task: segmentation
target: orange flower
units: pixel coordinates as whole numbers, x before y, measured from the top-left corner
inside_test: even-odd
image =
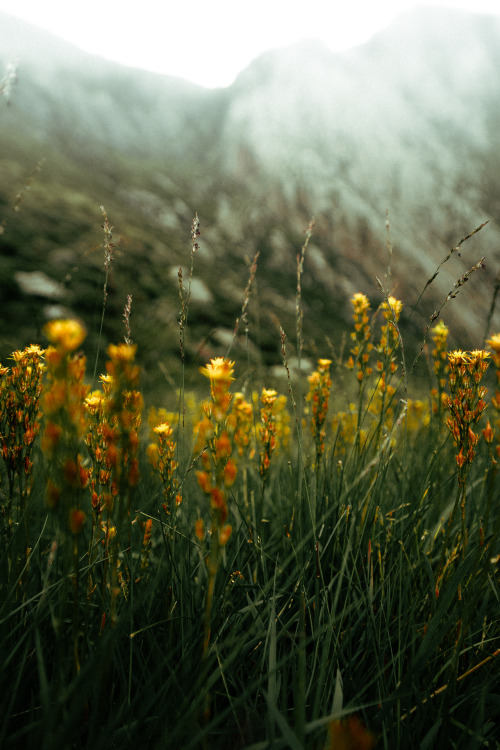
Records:
[[[169,424],[164,422],[154,427],[153,431],[161,438],[168,439],[172,435],[173,431],[172,427]]]
[[[63,431],[62,427],[52,422],[47,422],[45,429],[43,438],[42,443],[42,449],[49,454],[56,448],[59,442],[62,435]]]
[[[145,523],[144,529],[143,546],[147,546],[149,543],[151,539],[153,522],[151,518],[149,518]]]
[[[69,526],[72,533],[76,535],[80,533],[85,522],[86,518],[85,513],[81,510],[73,507],[70,511],[69,520]]]
[[[140,477],[138,459],[134,457],[130,462],[130,466],[128,474],[128,482],[130,486],[137,486]]]
[[[460,468],[462,467],[466,460],[466,458],[463,454],[463,447],[461,446],[459,454],[456,456],[456,460],[457,464]]]
[[[58,347],[67,353],[71,352],[77,349],[86,337],[86,331],[83,325],[76,320],[71,320],[55,320],[48,322],[44,328],[44,332],[50,342]]]
[[[225,465],[224,470],[224,483],[226,487],[230,487],[234,482],[236,477],[237,471],[236,465],[232,459],[229,459]]]
[[[212,358],[207,367],[200,368],[200,372],[211,380],[213,381],[222,380],[233,380],[232,376],[234,368],[234,362],[226,360],[222,357]]]
[[[49,508],[54,509],[58,505],[60,497],[61,491],[59,487],[50,479],[48,479],[46,489],[46,502]]]
[[[57,370],[57,369],[61,364],[63,357],[62,352],[52,346],[49,346],[46,351],[45,359],[47,363],[53,370]]]
[[[278,394],[275,390],[263,388],[261,396],[261,402],[265,405],[272,406],[276,399]]]
[[[486,443],[491,444],[493,440],[494,433],[491,427],[489,420],[488,421],[486,427],[481,431],[486,442]]]
[[[351,303],[356,315],[359,315],[368,310],[370,306],[369,301],[366,295],[359,292],[355,293],[351,299]]]
[[[375,745],[375,736],[365,728],[359,718],[355,714],[344,719],[331,722],[328,731],[328,740],[324,750],[371,750]]]
[[[318,369],[320,373],[322,373],[328,370],[333,360],[320,358],[319,360],[318,358]]]
[[[498,334],[495,334],[489,339],[486,342],[495,352],[500,353],[500,333],[496,333]]]
[[[392,296],[389,296],[387,301],[384,301],[381,306],[381,309],[387,313],[392,313],[395,317],[397,321],[398,319],[403,305],[401,301]],[[385,319],[390,319],[391,315],[384,314]]]
[[[63,469],[63,474],[64,480],[68,486],[72,487],[76,487],[78,485],[79,473],[78,466],[76,462],[72,459],[68,459],[64,462]]]
[[[215,448],[216,446],[216,457],[217,459],[229,457],[231,453],[231,443],[229,439],[228,435],[225,430],[216,441]]]
[[[205,471],[196,471],[197,480],[202,490],[207,494],[209,494],[212,488],[211,485],[211,480],[209,474]]]
[[[223,490],[218,487],[215,487],[210,490],[211,503],[212,507],[218,509],[222,509],[225,505],[225,499]]]
[[[205,534],[204,523],[202,519],[198,519],[195,523],[195,534],[197,538],[201,541],[203,541]]]
[[[29,426],[24,435],[24,443],[26,446],[30,446],[34,441],[36,436],[36,434],[35,430],[30,427]]]
[[[227,524],[225,525],[224,525],[220,531],[219,538],[219,542],[220,546],[225,546],[227,543],[230,537],[232,532],[232,528],[231,525]]]
[[[83,465],[79,465],[79,478],[80,486],[85,489],[88,485],[90,477],[91,471],[90,469],[86,469]]]
[[[110,358],[113,362],[130,363],[134,361],[137,348],[137,345],[131,344],[121,343],[117,345],[113,344],[109,344],[107,351]]]
[[[153,469],[158,469],[159,461],[159,451],[158,444],[154,443],[150,443],[147,447],[146,452],[150,463]]]
[[[99,391],[95,391],[87,397],[84,402],[87,409],[92,415],[96,415],[101,407],[104,403],[104,394]]]
[[[67,399],[67,387],[65,382],[56,381],[52,385],[51,389],[45,393],[44,402],[45,412],[47,415],[55,413],[63,407]]]

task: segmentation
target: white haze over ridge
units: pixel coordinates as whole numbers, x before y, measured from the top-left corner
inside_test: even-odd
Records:
[[[334,51],[341,51],[364,43],[401,13],[422,4],[411,0],[313,0],[294,4],[284,0],[174,0],[140,0],[90,0],[70,2],[64,0],[0,0],[0,10],[39,26],[87,51],[127,65],[183,78],[210,88],[226,86],[259,54],[269,49],[283,47],[305,38],[320,38]],[[500,0],[428,0],[426,5],[447,7],[477,13],[500,14]]]

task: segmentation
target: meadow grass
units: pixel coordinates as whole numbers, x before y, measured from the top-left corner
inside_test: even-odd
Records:
[[[499,497],[497,476],[500,453],[500,391],[488,395],[482,381],[489,364],[500,384],[500,334],[492,335],[483,350],[447,352],[447,326],[432,318],[419,355],[429,363],[429,393],[412,400],[412,368],[407,368],[399,321],[403,303],[390,294],[390,273],[383,301],[376,311],[362,292],[352,296],[353,330],[344,358],[320,358],[310,377],[290,375],[285,331],[281,330],[285,392],[241,382],[229,352],[206,363],[199,375],[206,396],[200,401],[180,387],[173,410],[144,407],[128,316],[125,343],[108,346],[106,370],[97,387],[86,371],[85,330],[78,321],[53,321],[46,326],[47,349],[34,345],[12,354],[12,365],[0,368],[1,509],[0,588],[0,746],[35,748],[314,748],[498,748],[500,709]],[[301,357],[302,316],[300,281],[312,224],[297,263],[297,351]],[[180,357],[188,321],[189,292],[181,282]],[[255,256],[237,328],[248,330],[247,311],[257,264]],[[340,382],[347,383],[350,396],[342,406],[338,395]],[[197,216],[192,231],[192,263],[199,233]],[[105,214],[105,243],[109,249],[110,227]],[[456,296],[464,276],[447,297]]]

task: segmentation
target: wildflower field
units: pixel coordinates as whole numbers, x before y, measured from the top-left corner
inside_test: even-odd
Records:
[[[413,397],[412,363],[407,363],[398,321],[404,304],[387,290],[376,309],[362,292],[352,297],[352,332],[341,357],[327,350],[309,375],[301,373],[301,275],[307,240],[298,261],[296,350],[299,354],[298,374],[290,371],[285,331],[280,330],[284,389],[242,381],[229,350],[205,363],[199,373],[201,400],[179,385],[174,408],[144,403],[129,316],[125,310],[125,342],[108,345],[106,371],[99,376],[86,367],[84,326],[77,320],[54,320],[45,325],[46,342],[33,343],[0,367],[1,518],[0,575],[0,748],[57,748],[293,748],[491,748],[500,746],[500,613],[499,588],[500,334],[490,333],[477,351],[447,351],[448,330],[438,309],[425,332],[417,359],[428,363],[428,390]],[[188,298],[182,296],[180,358],[188,322]],[[251,301],[253,265],[236,334]],[[199,228],[195,219],[191,236],[194,250]],[[458,293],[462,276],[447,301]]]

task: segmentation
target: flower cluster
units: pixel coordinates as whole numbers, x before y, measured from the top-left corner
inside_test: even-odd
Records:
[[[232,457],[232,443],[229,428],[229,415],[232,399],[230,388],[233,377],[234,362],[219,357],[214,359],[199,371],[210,379],[211,399],[203,403],[203,416],[195,429],[197,436],[195,450],[201,451],[203,469],[196,472],[198,483],[210,503],[210,553],[207,560],[208,574],[208,581],[204,625],[203,660],[207,656],[211,630],[211,617],[216,579],[222,550],[228,542],[232,532],[232,526],[226,523],[228,515],[228,490],[235,481],[237,469]],[[199,518],[195,524],[195,535],[203,543],[205,535],[203,519]]]
[[[54,320],[49,322],[45,327],[44,331],[48,339],[55,348],[60,351],[66,353],[74,352],[83,342],[86,336],[86,332],[84,327],[79,321],[72,319],[67,319],[63,320]]]
[[[12,498],[15,476],[17,475],[22,485],[22,476],[30,477],[33,465],[31,459],[32,448],[40,428],[40,411],[39,406],[42,389],[43,360],[44,350],[37,346],[30,346],[22,351],[16,351],[12,355],[15,364],[11,369],[0,366],[0,437],[2,456],[6,466],[9,485],[9,497]]]
[[[394,415],[393,400],[396,392],[394,387],[390,384],[386,384],[383,376],[377,383],[374,389],[369,406],[369,412],[382,422],[380,423],[389,431],[391,430],[394,422]]]
[[[196,472],[198,484],[210,500],[212,533],[217,545],[224,546],[231,535],[231,526],[226,523],[228,515],[227,498],[227,490],[234,482],[237,470],[236,465],[231,457],[232,447],[228,418],[232,400],[231,387],[234,363],[218,356],[199,371],[210,379],[211,399],[203,404],[203,416],[196,428],[197,437],[195,449],[201,452],[203,469]],[[201,526],[198,522],[196,534],[201,535]]]
[[[85,338],[85,328],[76,320],[57,320],[46,324],[45,333],[52,345],[46,350],[45,357],[47,369],[47,386],[43,400],[45,427],[42,440],[42,448],[49,461],[49,473],[46,489],[46,504],[58,514],[62,528],[68,528],[74,536],[80,533],[86,518],[81,506],[82,502],[80,490],[88,486],[89,474],[80,451],[86,425],[86,417],[84,403],[89,389],[84,383],[86,360],[83,355],[75,352]]]
[[[259,431],[260,445],[260,473],[265,482],[269,469],[271,457],[277,446],[276,433],[276,416],[274,410],[274,406],[278,393],[274,390],[263,388],[260,400],[262,404],[261,413],[261,422]]]
[[[141,393],[137,389],[139,377],[139,367],[135,363],[136,345],[128,345],[123,343],[118,345],[109,344],[108,351],[109,360],[106,365],[110,386],[107,402],[107,423],[111,429],[107,436],[108,446],[108,452],[112,451],[116,458],[113,462],[113,473],[115,481],[130,487],[136,486],[139,479],[139,474],[137,453],[138,449],[138,432],[142,419],[143,400]]]
[[[487,388],[480,386],[480,382],[488,366],[487,360],[490,354],[482,350],[467,352],[458,350],[448,354],[450,396],[446,395],[444,401],[450,414],[446,421],[447,426],[453,436],[455,443],[459,448],[459,452],[456,457],[456,461],[461,472],[460,476],[464,478],[475,456],[475,449],[480,437],[474,432],[472,427],[480,421],[486,405],[484,398]]]
[[[12,566],[16,558],[20,568],[27,562],[30,551],[29,542],[29,520],[27,503],[31,493],[33,478],[32,472],[33,468],[32,454],[36,438],[40,428],[40,399],[42,391],[42,376],[44,369],[43,359],[44,351],[37,346],[29,346],[23,351],[17,351],[13,353],[14,366],[10,369],[0,365],[0,441],[1,453],[6,469],[8,488],[7,496],[2,492],[2,505],[0,512],[3,522],[4,539],[1,546],[7,552],[8,570],[13,576],[17,576],[19,571]],[[10,544],[13,528],[22,522],[24,529],[24,555],[15,555]],[[17,503],[16,500],[16,483],[17,487]]]
[[[407,411],[406,424],[407,430],[411,433],[418,433],[422,428],[427,426],[430,421],[429,407],[426,401],[408,399],[407,404]]]
[[[447,354],[447,342],[449,331],[444,322],[440,321],[431,331],[431,335],[434,345],[432,352],[433,363],[433,367],[437,382],[437,388],[432,388],[431,394],[433,414],[437,416],[441,414],[449,369]]]
[[[93,462],[91,482],[92,506],[98,517],[105,508],[109,512],[113,511],[114,500],[120,491],[120,483],[130,486],[135,486],[139,478],[137,453],[138,445],[138,430],[141,424],[142,396],[139,391],[125,389],[127,384],[133,385],[137,382],[135,378],[129,383],[123,377],[123,372],[119,371],[118,381],[110,374],[99,377],[104,390],[91,393],[84,402],[87,411],[88,425],[85,441]],[[112,360],[107,364],[108,370],[116,371],[116,364]],[[126,361],[126,367],[130,368],[130,361]]]
[[[323,454],[326,434],[324,428],[325,423],[328,411],[330,391],[332,383],[329,371],[331,360],[327,359],[318,359],[318,368],[308,377],[309,385],[309,391],[307,398],[311,405],[311,428],[316,447],[316,451],[318,459]]]
[[[340,455],[345,455],[356,440],[361,451],[365,446],[368,436],[367,430],[358,427],[358,417],[355,404],[349,403],[349,412],[342,411],[335,414],[332,420],[332,429],[335,445],[336,453]]]
[[[385,390],[390,378],[397,368],[394,354],[399,345],[399,336],[397,328],[397,324],[403,306],[401,301],[390,295],[387,300],[382,303],[380,308],[385,322],[381,327],[381,335],[377,350],[379,357],[377,361],[377,369],[381,373],[380,390]]]
[[[127,527],[127,547],[130,546],[131,509],[130,492],[139,482],[138,448],[139,444],[138,432],[141,424],[143,402],[141,393],[137,389],[139,369],[135,362],[136,346],[122,344],[108,346],[107,374],[99,376],[103,390],[93,392],[85,401],[88,422],[85,441],[92,460],[90,487],[93,513],[93,523],[91,547],[91,559],[96,546],[101,544],[104,551],[105,564],[102,570],[102,583],[104,591],[109,584],[111,596],[110,613],[111,626],[116,623],[117,598],[120,588],[125,592],[127,585],[127,573],[123,574],[118,553],[122,528]]]
[[[494,335],[486,342],[493,351],[492,354],[492,360],[496,370],[496,390],[494,395],[491,400],[492,405],[496,412],[497,416],[495,423],[496,428],[498,431],[497,444],[496,449],[498,457],[500,458],[500,332]],[[493,439],[493,431],[490,426],[491,436],[491,443]]]
[[[112,479],[112,468],[117,456],[113,450],[108,451],[110,432],[107,421],[107,400],[110,384],[105,379],[104,384],[104,391],[94,391],[85,400],[88,422],[85,442],[92,461],[92,468],[90,478],[91,506],[98,520],[104,510],[112,511],[114,499],[118,493],[117,483]]]
[[[156,438],[157,454],[157,467],[163,486],[163,491],[164,499],[163,508],[168,515],[172,505],[172,500],[175,495],[175,504],[179,505],[181,501],[181,496],[177,494],[178,482],[175,472],[177,468],[177,463],[175,459],[176,447],[176,442],[172,440],[173,430],[172,426],[168,422],[163,422],[153,428],[153,432]]]
[[[370,353],[374,347],[370,340],[372,335],[369,319],[370,304],[368,298],[363,293],[355,293],[351,299],[351,303],[353,307],[354,331],[351,332],[351,339],[355,342],[346,366],[350,369],[356,368],[356,373],[357,379],[360,384],[372,373],[372,367],[369,365]]]
[[[237,392],[234,396],[232,411],[229,420],[233,433],[233,440],[240,458],[245,456],[251,459],[255,455],[254,434],[254,420],[252,404],[246,400],[243,393]]]

